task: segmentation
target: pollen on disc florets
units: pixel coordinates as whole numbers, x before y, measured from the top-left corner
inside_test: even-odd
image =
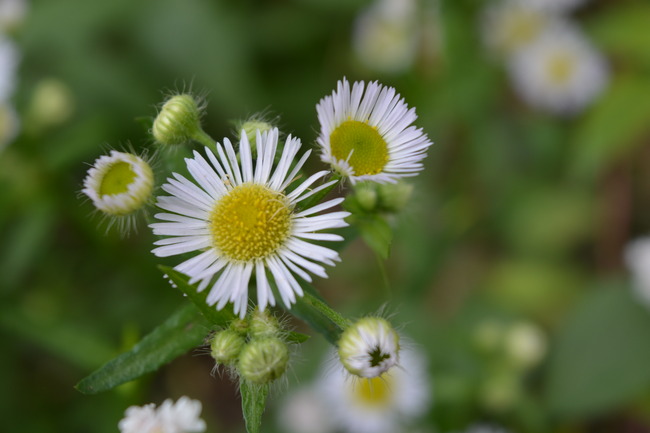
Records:
[[[140,209],[150,200],[154,184],[154,178],[152,169],[146,161],[135,155],[123,152],[111,151],[110,155],[104,155],[97,159],[87,175],[82,192],[90,198],[97,209],[109,215],[122,216],[130,214]]]
[[[291,209],[285,196],[268,188],[263,185],[251,183],[245,183],[235,187],[226,195],[217,202],[210,218],[210,227],[215,247],[225,256],[233,260],[242,261],[249,261],[264,258],[278,250],[284,243],[289,236],[291,225]]]
[[[338,160],[347,161],[354,171],[355,176],[370,175],[381,173],[389,159],[387,143],[375,127],[369,125],[363,122],[355,120],[347,120],[340,125],[330,134],[330,143],[332,156]]]

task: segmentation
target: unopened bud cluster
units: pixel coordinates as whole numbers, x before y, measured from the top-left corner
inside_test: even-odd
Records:
[[[217,363],[234,369],[242,379],[252,383],[261,385],[270,383],[283,376],[287,368],[289,359],[289,352],[287,344],[282,337],[282,329],[277,320],[266,310],[262,312],[256,310],[245,319],[237,319],[232,322],[229,327],[214,334],[211,341],[211,354]]]
[[[379,184],[375,182],[366,182],[358,183],[355,187],[355,192],[354,196],[357,202],[362,209],[367,212],[379,212],[398,213],[406,206],[412,194],[413,186],[405,181],[399,181],[394,183]]]

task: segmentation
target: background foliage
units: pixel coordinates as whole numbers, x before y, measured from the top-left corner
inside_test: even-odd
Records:
[[[515,97],[502,67],[485,54],[478,32],[478,16],[484,3],[477,0],[441,0],[432,44],[423,47],[411,69],[398,75],[371,72],[356,59],[350,43],[355,17],[367,0],[273,0],[257,1],[158,0],[91,2],[79,0],[35,0],[15,38],[23,54],[15,103],[22,119],[22,134],[0,154],[0,383],[0,413],[4,431],[41,432],[115,432],[126,406],[188,395],[203,402],[203,413],[211,432],[243,432],[237,391],[227,377],[209,376],[213,363],[201,349],[182,357],[155,373],[104,394],[86,397],[72,388],[77,381],[136,342],[175,310],[182,296],[164,280],[150,251],[154,236],[142,224],[137,235],[124,239],[98,226],[100,219],[78,193],[88,165],[106,149],[151,144],[146,127],[166,89],[205,91],[209,105],[203,126],[216,139],[232,134],[230,121],[267,109],[281,116],[280,127],[312,145],[317,135],[316,103],[342,78],[376,80],[396,88],[419,113],[418,123],[434,142],[407,211],[399,218],[387,267],[389,285],[382,279],[374,254],[360,239],[343,251],[341,264],[316,286],[331,304],[353,318],[387,305],[397,324],[429,354],[435,404],[421,424],[429,431],[451,431],[479,419],[491,419],[520,432],[650,432],[650,312],[630,294],[630,282],[621,257],[627,240],[649,232],[650,84],[650,6],[642,0],[593,0],[576,17],[610,62],[611,82],[600,100],[573,118],[558,118],[532,110]],[[489,321],[507,326],[520,320],[538,324],[549,338],[549,353],[540,366],[522,376],[513,376],[500,360],[475,348],[476,331]],[[62,125],[43,123],[32,113],[36,89],[48,78],[67,86],[74,112]],[[315,374],[323,359],[326,343],[320,336],[303,345],[286,385],[271,390],[272,400]],[[273,431],[275,404],[265,414],[265,431]],[[507,394],[495,402],[486,383]],[[295,321],[297,331],[309,332],[301,322]]]

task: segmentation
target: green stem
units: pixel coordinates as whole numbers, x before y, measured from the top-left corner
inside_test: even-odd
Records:
[[[198,129],[194,135],[192,137],[194,140],[205,146],[209,148],[214,148],[216,144],[216,141],[212,138],[204,131],[202,129]]]
[[[351,325],[351,321],[347,319],[334,310],[330,307],[323,301],[319,299],[311,294],[305,293],[303,297],[303,300],[308,303],[334,323],[342,330],[344,330]]]
[[[375,253],[375,256],[379,270],[381,279],[382,279],[386,299],[390,299],[392,296],[392,292],[390,284],[385,265],[385,262],[379,254]]]

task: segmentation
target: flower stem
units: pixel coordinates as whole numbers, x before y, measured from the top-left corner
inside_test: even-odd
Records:
[[[194,140],[205,146],[209,148],[214,148],[216,143],[216,141],[212,138],[204,131],[202,129],[198,129],[192,137]]]

